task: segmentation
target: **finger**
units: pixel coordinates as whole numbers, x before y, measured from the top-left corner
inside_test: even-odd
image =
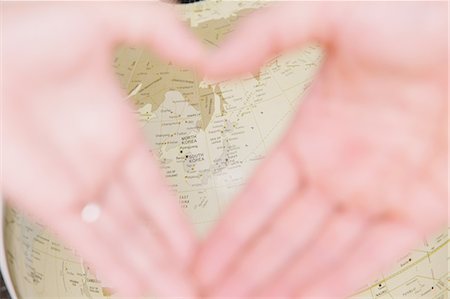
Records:
[[[140,218],[141,213],[137,213],[129,201],[130,196],[127,194],[126,189],[121,182],[113,182],[109,187],[104,199],[100,202],[103,212],[99,220],[92,224],[92,228],[96,230],[109,244],[111,250],[116,251],[118,259],[122,259],[124,263],[128,263],[134,272],[137,279],[146,293],[159,296],[183,296],[188,297],[193,296],[193,292],[183,274],[180,264],[166,249],[155,233],[154,229],[142,222],[145,220]]]
[[[205,63],[204,71],[209,78],[220,80],[224,80],[234,76],[255,72],[268,60],[280,52],[295,48],[308,42],[317,42],[326,43],[330,22],[325,5],[315,2],[297,2],[293,1],[274,5],[256,12],[245,18],[231,35]]]
[[[319,278],[322,274],[334,268],[338,262],[349,255],[352,251],[353,246],[359,241],[366,226],[367,221],[364,215],[346,210],[338,210],[330,219],[323,231],[319,232],[317,238],[309,245],[305,251],[300,251],[283,270],[279,271],[277,276],[272,282],[268,283],[254,294],[254,296],[264,297],[291,298],[295,295],[295,291],[301,286],[305,286],[312,281]]]
[[[135,201],[136,208],[148,215],[151,220],[160,234],[162,241],[166,243],[167,250],[171,251],[178,260],[181,265],[186,265],[191,259],[197,247],[196,239],[193,233],[192,225],[187,218],[182,212],[176,198],[171,192],[165,180],[160,172],[159,164],[155,161],[147,150],[142,147],[137,147],[130,155],[125,164],[123,171],[124,179]]]
[[[244,250],[248,244],[254,240],[276,213],[280,209],[284,208],[285,202],[295,194],[302,182],[298,170],[298,166],[293,163],[285,147],[281,146],[266,159],[261,167],[256,171],[254,176],[240,196],[232,204],[229,210],[205,242],[199,253],[196,267],[198,278],[205,287],[211,286],[223,275],[238,253]]]
[[[155,239],[152,243],[143,242],[143,240],[136,240],[135,237],[141,227],[137,222],[136,213],[131,210],[130,206],[126,201],[128,197],[119,182],[113,182],[107,189],[102,200],[97,203],[101,205],[101,215],[98,220],[89,226],[96,231],[97,235],[108,243],[111,249],[122,262],[129,264],[129,268],[131,268],[136,279],[144,289],[145,285],[152,284],[152,280],[150,268],[154,266],[155,261],[162,261],[163,257],[162,250]],[[145,240],[154,237],[150,233]],[[147,292],[152,290],[150,287]]]
[[[134,45],[138,44],[146,46],[153,50],[161,57],[182,66],[190,68],[196,68],[199,62],[205,56],[205,50],[200,42],[181,20],[173,5],[157,2],[142,2],[138,3],[109,3],[100,10],[104,15],[107,27],[111,34],[113,43],[124,43]]]
[[[372,275],[378,273],[387,267],[403,254],[412,248],[420,239],[415,229],[408,225],[399,222],[387,220],[380,220],[364,233],[364,237],[347,258],[342,261],[334,270],[319,280],[299,290],[298,298],[345,298],[370,279]]]
[[[236,267],[230,271],[227,277],[220,281],[217,287],[211,291],[214,296],[221,297],[232,296],[249,297],[254,290],[261,287],[274,279],[280,270],[290,262],[292,258],[305,250],[308,244],[314,241],[315,237],[319,234],[333,212],[334,208],[327,199],[323,198],[319,192],[315,190],[309,189],[307,191],[296,194],[291,204],[286,206],[270,223],[260,237],[251,244],[246,252],[239,252],[239,261],[236,261]]]

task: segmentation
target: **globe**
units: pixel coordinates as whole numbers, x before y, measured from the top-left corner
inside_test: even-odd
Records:
[[[257,166],[281,136],[321,64],[324,53],[318,45],[311,44],[298,51],[274,58],[257,74],[251,74],[238,80],[211,84],[196,77],[194,73],[161,61],[146,49],[123,46],[118,50],[113,65],[124,89],[136,108],[136,114],[148,143],[149,148],[160,161],[162,170],[171,186],[179,196],[179,203],[194,224],[199,236],[204,236],[217,220]],[[20,211],[5,205],[2,214],[2,271],[13,298],[106,298],[115,297],[113,288],[101,282],[94,273],[72,249],[65,246],[43,226],[33,221]],[[399,260],[389,272],[381,273],[369,285],[359,286],[352,298],[429,298],[442,299],[448,297],[448,236],[446,228],[441,233],[425,238],[422,244]],[[231,31],[235,22],[245,15],[267,3],[258,1],[213,1],[191,4],[180,8],[185,20],[206,45],[214,47]]]

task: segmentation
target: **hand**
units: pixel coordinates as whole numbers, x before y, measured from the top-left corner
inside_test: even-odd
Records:
[[[165,5],[154,3],[127,4],[123,3],[84,4],[64,3],[34,4],[3,4],[2,59],[3,86],[2,91],[2,191],[12,204],[23,209],[47,225],[80,254],[99,274],[123,295],[136,296],[149,292],[163,296],[191,296],[193,292],[183,266],[187,264],[195,249],[196,241],[180,210],[176,197],[172,195],[160,174],[158,163],[151,157],[139,132],[137,123],[114,74],[112,62],[115,47],[120,43],[136,44],[149,46],[161,56],[185,67],[196,65],[203,54],[202,48],[178,20],[177,15]],[[80,215],[84,205],[97,201],[102,210],[98,221],[88,224],[83,222]]]
[[[247,18],[203,67],[209,78],[225,79],[238,74],[253,73],[269,58],[281,52],[313,41],[320,42],[326,50],[326,60],[284,139],[267,158],[202,247],[195,268],[206,295],[216,297],[227,296],[237,298],[265,297],[336,298],[349,295],[375,274],[413,246],[423,234],[429,233],[445,223],[447,211],[447,29],[446,5],[439,3],[282,3],[255,13]]]

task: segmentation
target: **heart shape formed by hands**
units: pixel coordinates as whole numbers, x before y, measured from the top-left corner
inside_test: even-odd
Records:
[[[138,66],[128,83],[145,122],[144,131],[158,138],[150,138],[168,174],[192,218],[202,227],[218,217],[235,185],[241,185],[248,171],[275,139],[273,133],[280,132],[296,98],[306,89],[319,66],[320,52],[313,46],[293,58],[273,59],[263,71],[258,70],[265,62],[281,52],[315,41],[322,43],[328,51],[327,59],[287,133],[235,200],[201,249],[195,267],[204,295],[215,297],[326,297],[347,295],[374,273],[387,265],[417,242],[423,234],[437,228],[445,218],[445,135],[441,129],[445,124],[445,82],[432,76],[419,83],[408,79],[411,74],[427,73],[444,58],[439,45],[431,47],[438,52],[429,61],[403,58],[403,53],[425,40],[439,43],[443,37],[408,35],[400,47],[393,42],[419,11],[419,7],[350,6],[334,5],[324,6],[299,3],[279,5],[257,12],[244,20],[230,38],[204,63],[203,72],[220,80],[250,73],[259,74],[240,81],[209,85],[188,72],[177,71],[157,72],[150,78],[147,70],[157,70],[163,66],[148,62],[151,58],[140,55]],[[229,21],[224,19],[193,28],[207,43],[216,44],[229,29]],[[378,28],[374,18],[407,8],[411,14],[387,33]],[[431,84],[439,91],[433,104],[421,101]],[[355,31],[353,23],[338,17],[343,10],[355,16],[362,29]],[[173,94],[162,92],[164,86],[171,86]],[[170,172],[184,175],[184,180],[170,176]],[[150,84],[158,94],[143,90]],[[371,40],[365,40],[365,32],[370,32]],[[348,48],[357,39],[361,44]],[[124,56],[136,57],[132,50]],[[440,120],[430,127],[431,119]],[[433,32],[443,23],[437,22]],[[427,215],[434,215],[432,222]]]
[[[101,272],[122,268],[124,272],[111,274],[106,278],[116,285],[122,281],[121,292],[138,295],[144,286],[161,295],[196,296],[183,267],[191,263],[202,296],[243,298],[268,297],[336,298],[347,295],[374,273],[413,246],[422,235],[439,227],[445,221],[447,129],[446,72],[445,17],[439,4],[333,4],[285,3],[256,12],[246,18],[217,51],[205,58],[202,51],[172,24],[173,36],[166,45],[155,41],[167,38],[167,32],[149,29],[153,39],[146,42],[168,58],[199,69],[209,77],[221,80],[248,73],[259,73],[240,81],[210,84],[195,77],[188,71],[174,71],[171,65],[157,63],[140,49],[121,49],[115,67],[138,109],[138,114],[154,154],[160,158],[162,172],[202,231],[222,213],[226,199],[241,185],[249,172],[262,158],[295,105],[295,100],[309,84],[322,53],[314,47],[307,48],[303,54],[274,60],[260,73],[261,65],[281,52],[313,42],[320,42],[325,48],[327,57],[288,131],[237,196],[224,216],[196,253],[195,243],[157,170],[141,143],[133,149],[123,149],[122,143],[136,144],[132,135],[128,141],[113,139],[106,147],[124,150],[112,155],[126,157],[112,164],[111,171],[119,174],[103,193],[109,214],[101,218],[95,235],[89,227],[79,228],[79,219],[53,224],[62,233],[73,232],[67,239]],[[229,29],[229,19],[194,25],[206,43],[215,44]],[[131,25],[119,24],[116,28],[128,28],[127,42],[143,42],[141,28],[145,18],[136,18]],[[87,167],[76,170],[85,183],[99,179]],[[132,123],[127,120],[114,127],[120,137],[126,136],[123,126]],[[151,222],[152,232],[140,229],[143,219]],[[378,24],[380,15],[389,20],[389,30]],[[93,156],[103,166],[111,162],[97,154]],[[416,19],[421,19],[424,26],[412,32]],[[117,247],[115,233],[127,238]],[[72,142],[56,134],[69,150]],[[76,152],[64,149],[69,158],[78,157]],[[52,115],[58,110],[53,107],[40,115]],[[139,210],[146,216],[130,222]],[[79,202],[62,210],[79,210]],[[113,128],[108,127],[93,133],[100,135]],[[55,197],[38,189],[40,197]],[[155,250],[150,258],[141,249]],[[112,13],[126,19],[119,9]],[[26,199],[27,195],[14,193],[17,197]],[[112,108],[111,120],[118,119]],[[423,15],[424,8],[434,17]],[[115,259],[116,264],[104,267]],[[99,240],[99,233],[107,237]]]

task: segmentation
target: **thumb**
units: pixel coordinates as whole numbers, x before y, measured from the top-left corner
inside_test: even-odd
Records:
[[[255,72],[269,59],[284,51],[298,47],[307,42],[318,42],[326,44],[329,25],[331,23],[325,11],[326,7],[323,3],[311,2],[284,2],[257,11],[244,19],[226,41],[208,58],[203,70],[207,77],[216,80],[225,80],[237,75]]]
[[[206,51],[201,43],[189,29],[187,25],[182,22],[176,9],[171,4],[151,1],[152,2],[136,2],[132,3],[126,2],[107,3],[107,6],[101,8],[101,12],[105,18],[107,29],[113,43],[118,44],[142,45],[151,48],[160,57],[183,67],[192,68],[196,68],[200,61],[204,56]]]

